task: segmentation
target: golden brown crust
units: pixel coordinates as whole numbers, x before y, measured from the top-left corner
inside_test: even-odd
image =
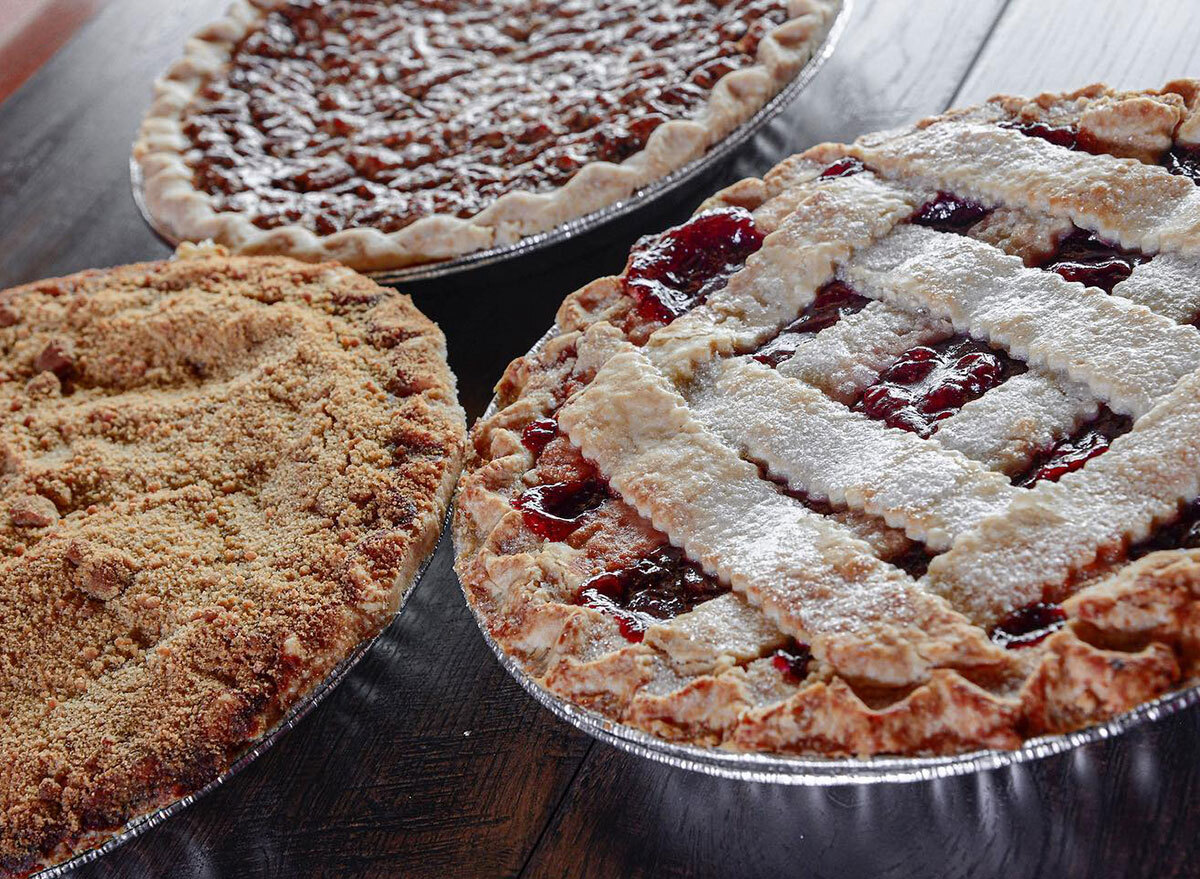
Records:
[[[709,602],[726,606],[702,623],[650,629],[644,642],[629,645],[606,614],[578,604],[580,548],[543,540],[530,532],[511,503],[526,486],[538,482],[535,456],[520,443],[524,425],[554,414],[575,391],[587,385],[619,341],[640,346],[662,325],[640,318],[619,277],[598,279],[567,297],[558,313],[557,336],[539,352],[514,360],[497,387],[498,413],[475,424],[455,516],[456,566],[473,605],[495,638],[544,685],[561,696],[665,739],[759,751],[859,756],[882,753],[955,753],[982,747],[1013,748],[1032,736],[1065,732],[1103,721],[1195,680],[1200,652],[1200,559],[1195,551],[1159,552],[1125,565],[1120,546],[1086,573],[1089,579],[1064,606],[1069,619],[1063,631],[993,667],[941,669],[908,690],[869,691],[816,662],[802,681],[781,677],[769,658],[784,636],[761,633],[743,653],[729,652],[714,633],[761,624],[735,594]],[[987,104],[916,124],[915,131],[945,121],[1070,125],[1083,132],[1089,147],[1156,164],[1170,147],[1195,144],[1198,85],[1183,80],[1156,91],[1126,93],[1095,86],[1066,95],[995,99]],[[759,180],[743,180],[708,199],[698,210],[735,206],[751,211],[761,232],[773,232],[799,206],[820,171],[850,154],[846,145],[824,144],[786,160]],[[965,234],[1037,266],[1073,228],[1069,220],[1002,205]],[[611,505],[636,519],[637,513],[617,499]],[[629,538],[611,535],[605,542],[615,548]],[[688,631],[704,632],[703,643],[689,637]]]
[[[308,265],[285,259],[228,258],[219,254],[81,273],[0,292],[0,406],[7,415],[0,429],[0,747],[8,767],[0,791],[0,867],[14,871],[68,856],[85,834],[117,828],[135,814],[204,786],[359,642],[381,630],[435,542],[460,458],[463,422],[440,331],[406,298],[334,264]]]

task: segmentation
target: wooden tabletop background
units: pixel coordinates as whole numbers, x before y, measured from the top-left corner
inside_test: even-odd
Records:
[[[86,877],[445,876],[812,876],[1186,877],[1200,875],[1200,710],[1173,717],[1105,743],[1020,768],[928,783],[866,787],[796,788],[719,780],[645,761],[591,740],[541,709],[502,671],[477,632],[451,568],[451,547],[445,539],[403,615],[334,694],[250,768],[182,813],[79,872]],[[1194,0],[858,0],[840,46],[803,95],[729,166],[708,175],[703,191],[766,169],[782,156],[822,140],[848,138],[992,95],[1070,89],[1098,80],[1125,87],[1152,87],[1185,75],[1200,76],[1200,4]],[[164,257],[170,250],[144,226],[130,197],[127,156],[154,77],[177,55],[186,35],[219,13],[224,0],[110,0],[0,108],[0,287],[90,267]],[[480,414],[504,365],[544,332],[562,296],[597,275],[619,271],[631,240],[686,215],[703,193],[695,190],[559,249],[465,276],[404,287],[445,330],[468,416]]]

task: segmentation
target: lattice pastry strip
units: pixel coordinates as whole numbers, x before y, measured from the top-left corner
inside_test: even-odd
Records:
[[[686,378],[695,365],[717,354],[726,354],[738,347],[750,347],[767,337],[811,302],[817,289],[832,277],[837,263],[849,258],[852,253],[883,237],[912,212],[919,199],[895,187],[879,183],[868,175],[820,183],[806,182],[799,189],[805,196],[775,231],[765,237],[761,248],[729,281],[727,287],[714,293],[703,305],[656,332],[646,346],[649,358],[674,380]]]
[[[1001,657],[984,636],[898,570],[875,558],[867,545],[853,538],[844,528],[784,496],[759,477],[757,469],[700,424],[679,395],[640,352],[629,351],[611,358],[589,386],[560,409],[559,423],[586,457],[597,465],[622,496],[695,559],[763,609],[782,630],[810,644],[814,653],[848,676],[896,686],[919,681],[936,665],[994,663]]]
[[[1192,182],[1156,166],[1142,164],[1136,160],[1068,151],[1011,129],[950,121],[898,134],[892,132],[861,140],[845,150],[881,175],[919,182],[933,189],[949,191],[986,204],[998,204],[1070,218],[1076,224],[1129,247],[1147,251],[1174,252],[1190,256],[1200,256],[1200,193]]]
[[[751,211],[757,228],[768,234],[778,229],[784,220],[812,191],[803,184],[815,181],[824,169],[824,164],[795,155],[783,161],[762,178],[747,178],[729,186],[702,202],[696,212],[700,213],[725,207],[742,207]]]
[[[1024,470],[1039,450],[1047,448],[1096,416],[1101,402],[1084,386],[1035,369],[1016,376],[982,397],[966,404],[962,410],[938,424],[937,439],[944,447],[956,449],[990,467],[1012,474]],[[1159,254],[1152,260],[1134,267],[1130,277],[1114,286],[1113,295],[1126,298],[1176,322],[1188,321],[1200,312],[1200,261],[1172,254]],[[967,233],[977,238],[975,228]]]
[[[1148,262],[1137,266],[1129,277],[1114,287],[1113,294],[1149,308],[1153,312],[1180,323],[1190,321],[1200,315],[1200,258],[1183,256],[1171,253],[1160,253]]]
[[[1037,450],[1068,434],[1096,412],[1097,403],[1083,387],[1038,372],[1020,377],[997,398],[974,401],[938,429],[944,444],[1012,473],[1024,468]],[[817,335],[780,366],[780,371],[807,380],[843,402],[851,402],[895,357],[917,345],[932,344],[952,334],[952,326],[944,320],[881,303],[873,303]],[[1200,308],[1194,274],[1188,273],[1192,260],[1167,254],[1137,268],[1131,277],[1117,286],[1115,295],[1156,303],[1167,318],[1178,320]],[[744,292],[756,289],[759,273],[752,267],[736,275],[729,289],[717,294],[720,311],[736,314],[750,302]],[[807,182],[793,191],[806,194],[824,184],[838,202],[857,194],[841,181]],[[759,315],[754,338],[758,340],[788,317],[788,309]],[[891,193],[897,202],[910,204],[916,200],[912,193],[891,183],[871,182],[872,193]],[[828,217],[802,212],[786,220],[793,231],[810,222],[830,222]],[[1168,283],[1181,291],[1172,300],[1162,301],[1153,295]],[[692,312],[698,325],[709,324],[709,306]],[[706,331],[700,327],[696,336],[704,338]],[[788,242],[779,240],[775,246],[784,248]],[[750,343],[743,336],[742,347]],[[738,347],[731,343],[724,351]]]
[[[1005,347],[1015,355],[1084,383],[1117,412],[1141,415],[1183,376],[1200,367],[1200,334],[1119,297],[1107,296],[1101,291],[1065,281],[1056,274],[1033,269],[983,243],[914,226],[903,226],[843,269],[843,275],[861,294],[927,310],[951,320],[957,328]]]
[[[1098,414],[1099,402],[1086,387],[1037,370],[1031,370],[1012,378],[980,397],[965,404],[961,410],[940,422],[934,435],[940,446],[960,452],[989,468],[1012,474],[1023,471],[1039,450],[1047,448]]]
[[[1007,478],[915,434],[890,428],[827,397],[819,390],[755,362],[740,359],[723,363],[710,392],[692,397],[691,404],[698,417],[726,441],[766,464],[772,473],[785,477],[794,487],[879,516],[935,550],[948,549],[955,536],[977,525],[983,518],[999,515],[1022,490],[1013,487]]]
[[[1085,386],[1033,369],[1008,381],[938,424],[937,440],[946,447],[956,449],[990,467],[1012,474],[1024,470],[1038,451],[1069,435],[1082,424],[1096,417],[1101,403]],[[1111,294],[1130,300],[1176,322],[1187,322],[1200,313],[1200,260],[1169,254],[1158,254],[1153,260],[1134,266],[1129,277],[1115,286]],[[966,233],[972,237],[994,244],[1014,256],[1025,249],[1028,241],[1008,238],[993,241],[995,228],[986,219]],[[1025,225],[1031,228],[1050,228],[1053,223],[1030,219]],[[1001,208],[990,216],[1003,213],[1008,217],[1019,212]],[[1010,219],[1007,226],[1021,226]]]
[[[982,625],[990,624],[1014,608],[1043,598],[1043,589],[1058,590],[1106,549],[1116,549],[1145,538],[1153,526],[1176,516],[1181,503],[1200,495],[1200,433],[1193,429],[1200,418],[1200,371],[1184,377],[1129,433],[1114,440],[1109,451],[1058,482],[1042,482],[1016,499],[1004,514],[984,520],[975,530],[961,536],[950,551],[932,560],[926,580],[928,587],[948,598],[954,606]]]
[[[647,629],[644,643],[663,652],[683,672],[710,672],[718,668],[742,664],[763,656],[786,642],[786,636],[764,616],[761,610],[748,602],[743,596],[731,592],[698,605],[690,611]]]
[[[1027,465],[1035,450],[1069,433],[1078,424],[1094,416],[1097,407],[1095,399],[1080,399],[1078,408],[1071,406],[1082,390],[1068,385],[1058,392],[1052,377],[1032,375],[1021,377],[997,399],[982,399],[969,404],[963,411],[939,427],[940,440],[983,462],[1015,472]],[[1151,261],[1135,268],[1131,276],[1116,286],[1112,293],[1142,305],[1177,322],[1188,320],[1200,312],[1200,263],[1195,258],[1162,252]],[[1027,211],[1034,201],[1025,193],[1004,196],[1016,201],[1022,208],[1001,207],[967,234],[1026,255],[1024,251],[1029,242],[1014,233],[1027,227],[1050,230],[1055,220],[1048,216],[1039,224]],[[1082,210],[1058,212],[1064,233],[1070,229],[1072,217],[1087,224],[1091,215]],[[1055,149],[1047,144],[1008,132],[1004,136],[1011,140],[1013,136],[1036,153]],[[903,163],[889,162],[885,155],[882,161],[884,171],[903,174],[906,186],[914,181],[902,172]],[[858,145],[846,151],[873,161],[885,154],[859,150]],[[923,143],[942,135],[925,132],[911,135]],[[1162,177],[1161,169],[1151,168],[1141,172],[1155,179]],[[1168,180],[1164,185],[1187,193],[1187,187]],[[1017,399],[1017,390],[1032,392],[1026,399]],[[1040,255],[1051,242],[1047,241],[1034,248]],[[937,185],[948,185],[946,180],[938,178]],[[1022,222],[1021,215],[1031,218]]]
[[[847,404],[852,403],[896,357],[916,346],[933,344],[954,335],[953,325],[947,320],[913,312],[882,301],[873,301],[860,311],[846,316],[833,325],[819,332],[776,367],[781,374],[792,376],[819,388],[832,398]]]

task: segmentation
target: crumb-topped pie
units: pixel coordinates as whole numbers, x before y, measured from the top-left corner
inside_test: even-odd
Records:
[[[175,260],[89,272],[0,291],[0,750],[6,766],[0,786],[0,873],[21,873],[93,846],[132,817],[202,788],[362,642],[386,625],[436,541],[459,465],[465,428],[440,331],[404,297],[338,265],[222,255],[210,250]]]
[[[668,5],[648,0],[604,0],[600,3],[427,0],[237,0],[223,19],[200,32],[161,81],[133,152],[144,179],[145,204],[159,227],[178,240],[212,239],[241,253],[281,253],[308,260],[335,258],[358,269],[386,269],[439,260],[517,241],[620,201],[698,157],[767,103],[807,62],[830,28],[841,0],[679,0]]]
[[[1120,93],[1099,86],[1030,100],[1005,97],[848,144],[822,144],[712,198],[685,224],[637,243],[621,276],[599,279],[568,297],[545,347],[513,363],[498,386],[498,412],[474,427],[455,520],[458,569],[471,602],[496,641],[542,685],[564,699],[665,739],[753,751],[831,755],[924,754],[1016,747],[1029,737],[1078,730],[1196,680],[1200,643],[1200,362],[1200,83],[1180,80],[1159,91]]]

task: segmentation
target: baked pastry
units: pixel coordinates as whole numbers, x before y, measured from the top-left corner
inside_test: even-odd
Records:
[[[465,427],[439,330],[404,297],[340,266],[199,252],[190,258],[89,272],[0,291],[0,580],[0,750],[6,767],[0,785],[0,873],[22,873],[97,844],[132,817],[194,792],[213,779],[361,642],[382,630],[436,542],[459,466]]]
[[[541,685],[566,700],[668,740],[751,751],[827,755],[939,754],[1018,746],[1026,739],[1094,724],[1196,680],[1200,625],[1200,336],[1200,83],[1180,80],[1156,92],[1114,92],[1100,86],[1030,100],[1007,97],[847,144],[821,144],[714,196],[684,225],[637,243],[621,276],[599,279],[568,297],[558,313],[557,332],[538,352],[514,361],[497,387],[499,411],[473,428],[454,524],[458,570],[472,606],[497,642]]]
[[[160,228],[181,241],[212,239],[241,253],[281,253],[308,260],[335,258],[360,270],[389,269],[452,257],[518,241],[619,201],[698,157],[767,103],[807,62],[831,25],[842,0],[684,0],[666,5],[648,0],[611,0],[589,4],[461,0],[435,4],[406,0],[383,4],[361,0],[236,0],[224,19],[198,33],[161,81],[133,152],[143,175],[146,207]]]

